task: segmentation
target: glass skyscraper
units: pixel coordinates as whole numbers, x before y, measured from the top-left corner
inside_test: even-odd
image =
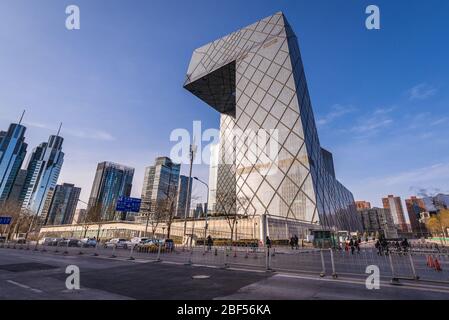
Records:
[[[6,201],[10,195],[14,185],[15,180],[18,174],[26,155],[27,145],[24,141],[25,140],[24,136],[26,129],[23,125],[13,123],[9,127],[8,131],[0,131],[0,203]]]
[[[64,160],[64,154],[62,151],[63,138],[58,135],[51,135],[48,141],[41,144],[34,149],[28,161],[27,172],[23,189],[20,198],[22,205],[22,209],[30,210],[33,213],[44,217],[48,212],[49,206],[56,187],[59,176]]]
[[[48,212],[46,224],[49,225],[54,225],[71,224],[74,216],[78,201],[80,195],[81,189],[76,187],[72,184],[65,183],[61,185],[57,185],[51,202],[49,212]]]
[[[190,179],[190,190],[189,195],[187,194],[189,177],[182,175],[179,176],[179,181],[177,193],[176,215],[177,217],[184,218],[185,214],[186,206],[190,207],[190,203],[187,202],[190,201],[191,197],[193,182],[193,178]]]
[[[98,205],[101,209],[101,217],[104,221],[115,220],[124,220],[126,217],[116,212],[116,206],[118,198],[124,196],[129,197],[131,193],[134,169],[123,165],[110,162],[103,162],[98,164],[88,204],[88,211]]]
[[[302,233],[312,229],[317,229],[357,231],[362,229],[360,218],[357,214],[352,193],[335,178],[331,153],[321,149],[297,38],[283,13],[277,13],[194,50],[183,87],[220,113],[220,143],[216,198],[216,211],[263,217],[268,223],[262,224],[269,227],[263,234],[273,235],[278,230],[291,229],[283,234]],[[264,135],[268,137],[266,144],[259,143]]]
[[[141,215],[146,215],[150,212],[154,211],[157,205],[161,204],[161,202],[169,198],[177,202],[177,196],[180,173],[180,164],[173,163],[171,159],[167,157],[157,157],[154,166],[147,167],[145,171],[144,181],[142,191],[142,198]]]

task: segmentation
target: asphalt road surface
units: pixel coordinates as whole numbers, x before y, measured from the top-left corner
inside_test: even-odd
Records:
[[[449,299],[449,288],[434,285],[412,282],[402,282],[402,285],[394,285],[382,280],[380,290],[367,290],[363,279],[343,278],[333,279],[329,277],[321,278],[317,275],[277,273],[232,268],[228,269],[185,265],[181,262],[156,262],[145,259],[128,260],[124,257],[109,258],[104,256],[96,257],[89,255],[65,255],[60,252],[45,252],[0,248],[0,299],[174,299],[265,299],[269,300],[284,299],[416,299]],[[68,265],[77,265],[80,270],[80,290],[68,290],[65,285],[67,275],[65,271]]]

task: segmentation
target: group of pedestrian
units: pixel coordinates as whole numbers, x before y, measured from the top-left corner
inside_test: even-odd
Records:
[[[392,249],[399,253],[404,252],[404,253],[408,252],[409,248],[410,248],[410,244],[406,238],[403,238],[400,242],[399,240],[388,242],[385,238],[381,237],[376,241],[375,246],[376,250],[377,248],[377,254],[380,255],[384,255],[382,254],[388,255],[390,251],[390,249]]]
[[[361,238],[353,239],[352,237],[350,240],[345,242],[345,250],[347,253],[350,249],[352,255],[353,254],[354,254],[357,249],[357,253],[360,253],[360,245],[362,241]]]
[[[294,249],[298,249],[299,247],[299,239],[297,235],[295,235],[291,237],[289,243],[291,247],[292,251]]]

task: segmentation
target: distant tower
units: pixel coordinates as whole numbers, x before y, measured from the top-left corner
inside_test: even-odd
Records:
[[[180,175],[180,164],[173,163],[171,159],[167,157],[157,157],[154,166],[150,166],[146,168],[142,192],[142,208],[140,214],[142,215],[146,215],[151,212],[164,200],[168,198],[172,198],[176,200]],[[186,181],[188,181],[187,177]]]
[[[46,223],[48,225],[54,225],[71,224],[73,220],[81,189],[76,187],[72,184],[65,183],[62,185],[57,185],[54,194],[50,207]]]
[[[20,124],[12,123],[9,127],[8,132],[0,131],[0,203],[8,200],[13,188],[15,181],[26,155],[27,146],[24,135],[26,130],[26,128]]]
[[[399,230],[403,232],[407,232],[409,231],[407,225],[404,214],[403,208],[400,197],[396,197],[392,195],[388,195],[387,197],[382,199],[384,209],[390,209],[391,214],[395,225]]]
[[[98,164],[88,204],[88,211],[98,205],[101,209],[101,218],[104,220],[115,220],[124,219],[125,217],[117,215],[116,206],[118,198],[124,196],[129,197],[131,193],[134,169],[123,165],[110,162],[102,162]]]
[[[50,136],[48,142],[42,143],[34,149],[29,159],[27,167],[27,173],[23,189],[20,198],[23,209],[27,209],[38,215],[45,215],[48,213],[49,205],[55,189],[64,160],[64,154],[62,151],[63,138],[59,134],[59,129],[58,134]]]

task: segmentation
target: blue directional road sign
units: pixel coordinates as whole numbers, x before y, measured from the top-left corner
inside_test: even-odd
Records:
[[[139,212],[140,210],[141,203],[141,199],[128,197],[120,197],[117,202],[116,209],[117,211],[124,212]]]
[[[12,217],[7,217],[3,216],[1,217],[0,218],[0,225],[7,225],[11,223]]]

